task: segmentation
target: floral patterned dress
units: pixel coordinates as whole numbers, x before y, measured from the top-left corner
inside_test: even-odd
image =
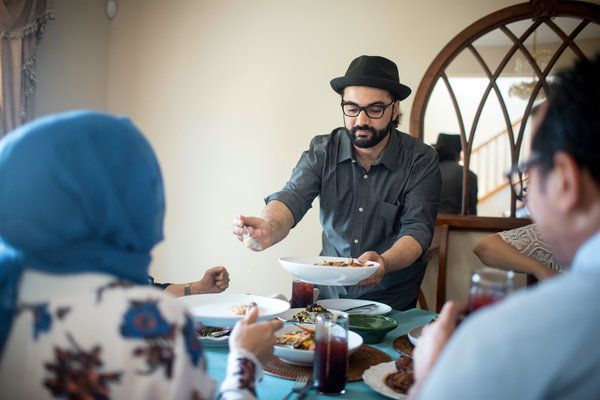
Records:
[[[21,278],[17,311],[0,363],[0,397],[8,399],[40,399],[53,398],[76,399],[209,399],[216,395],[225,399],[255,399],[255,379],[260,365],[252,355],[244,352],[230,355],[227,377],[218,394],[213,394],[216,384],[206,373],[206,362],[195,333],[195,326],[183,307],[170,296],[154,288],[129,284],[108,275],[89,273],[65,275],[52,275],[26,270]]]

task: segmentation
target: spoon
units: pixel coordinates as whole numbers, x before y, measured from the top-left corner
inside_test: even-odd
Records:
[[[213,332],[209,334],[210,337],[217,338],[223,336],[224,336],[230,333],[232,329],[230,328],[225,328],[225,329],[218,331]]]

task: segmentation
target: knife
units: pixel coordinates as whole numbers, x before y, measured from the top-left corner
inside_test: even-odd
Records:
[[[313,378],[309,379],[303,388],[301,389],[296,398],[296,400],[300,400],[305,398],[310,390],[313,386]]]

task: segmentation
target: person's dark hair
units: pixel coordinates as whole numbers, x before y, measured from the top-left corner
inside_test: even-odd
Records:
[[[580,167],[588,170],[598,186],[600,186],[600,53],[591,60],[581,60],[571,69],[559,74],[552,89],[546,113],[532,141],[532,152],[538,153],[541,158],[540,164],[542,173],[547,172],[552,168],[554,154],[559,151],[565,152],[572,156]]]
[[[457,153],[454,147],[449,145],[436,145],[434,147],[438,154],[439,160],[439,162],[447,161],[451,161],[456,162],[458,161],[460,157],[460,153]]]

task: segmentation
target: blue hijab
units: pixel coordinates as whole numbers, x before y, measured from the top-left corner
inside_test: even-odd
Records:
[[[74,274],[84,272],[100,272],[141,284],[147,284],[151,250],[161,240],[165,205],[162,178],[157,160],[149,143],[129,119],[92,112],[78,111],[43,118],[26,125],[10,133],[0,141],[0,356],[10,330],[17,300],[20,278],[24,268],[54,274]]]

